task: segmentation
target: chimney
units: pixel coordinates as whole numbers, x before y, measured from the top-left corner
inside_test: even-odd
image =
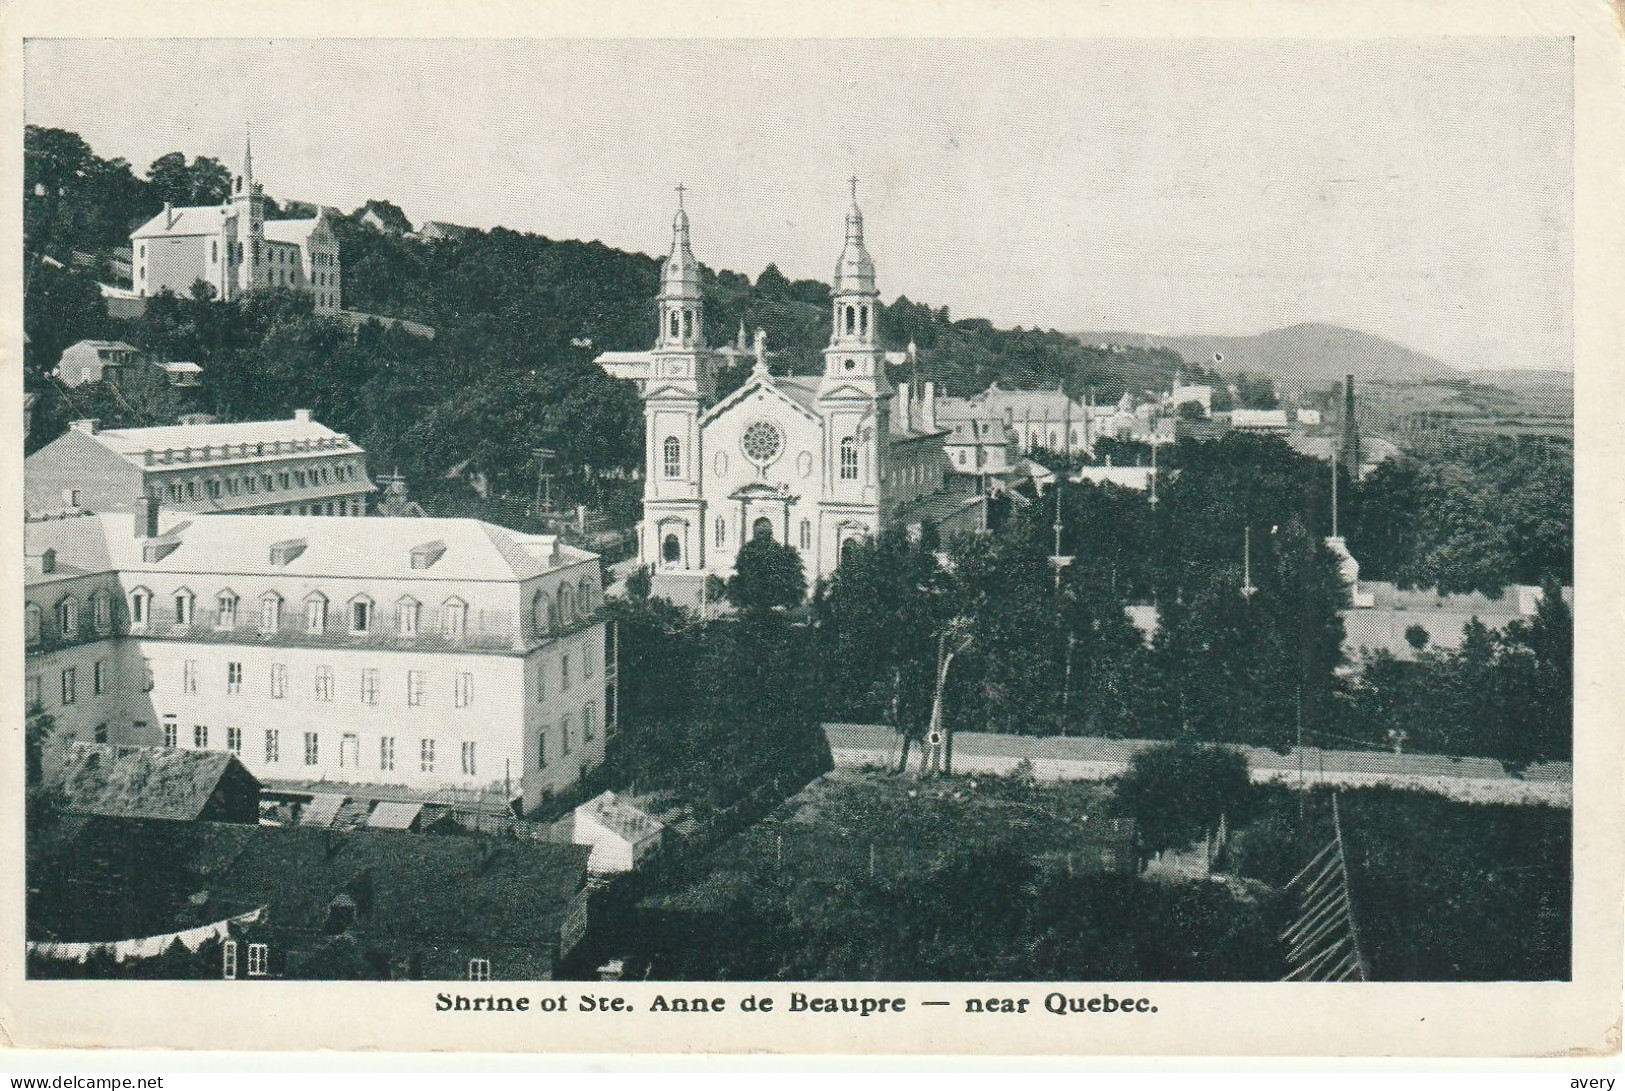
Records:
[[[99,419],[83,419],[72,422],[70,427],[74,430],[89,435],[93,435],[97,434],[99,427]]]
[[[303,423],[309,423],[311,419],[311,411],[307,408],[295,409],[293,421]]]
[[[923,383],[920,419],[923,431],[934,432],[938,428],[936,416],[935,395],[935,382],[927,380]]]
[[[138,539],[150,539],[158,537],[158,516],[160,504],[157,500],[149,496],[144,496],[137,499],[134,509],[134,536]]]
[[[911,410],[911,397],[912,393],[909,382],[904,381],[898,385],[895,400],[895,424],[899,433],[907,433],[912,430],[910,426]]]
[[[166,230],[172,227],[174,222],[174,216],[171,202],[166,201],[164,205],[164,213]]]

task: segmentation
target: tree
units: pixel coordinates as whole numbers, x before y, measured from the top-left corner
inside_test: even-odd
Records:
[[[1405,631],[1405,638],[1410,647],[1419,652],[1426,648],[1430,640],[1430,636],[1426,628],[1419,624],[1411,624]]]
[[[1239,823],[1253,803],[1254,793],[1245,756],[1239,751],[1223,746],[1179,742],[1156,746],[1136,754],[1117,784],[1116,807],[1135,822],[1136,838],[1144,855],[1183,847],[1215,828],[1222,816]]]
[[[729,602],[744,612],[762,612],[776,607],[787,608],[798,605],[806,599],[807,586],[803,565],[799,554],[794,548],[778,543],[769,535],[758,535],[742,546],[736,558],[736,574],[727,581],[726,594]]]
[[[636,601],[647,600],[650,594],[652,582],[651,574],[647,565],[640,565],[631,573],[627,576],[625,584],[626,591],[629,597]]]

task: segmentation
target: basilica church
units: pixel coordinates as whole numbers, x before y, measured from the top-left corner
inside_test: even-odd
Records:
[[[953,472],[943,448],[947,430],[936,427],[932,398],[889,383],[886,364],[908,362],[910,354],[885,352],[878,330],[880,299],[854,183],[844,242],[833,280],[831,335],[820,376],[776,375],[769,370],[764,331],[756,331],[754,367],[742,386],[718,400],[715,396],[716,371],[739,350],[706,346],[700,266],[691,248],[689,219],[679,196],[670,254],[662,270],[657,338],[651,351],[604,353],[598,360],[610,374],[639,382],[645,410],[646,430],[644,516],[639,528],[639,557],[654,575],[658,592],[681,602],[693,602],[706,575],[730,576],[741,545],[767,535],[798,550],[809,582],[831,576],[852,544],[876,536],[885,528],[936,526],[944,539],[983,524],[982,497],[974,482]]]

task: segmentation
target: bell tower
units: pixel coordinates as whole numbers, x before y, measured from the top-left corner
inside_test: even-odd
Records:
[[[245,147],[241,172],[233,180],[230,203],[237,210],[236,241],[238,252],[234,257],[237,273],[235,281],[240,293],[250,291],[261,281],[265,211],[264,186],[254,181],[251,140],[251,134],[245,134]]]
[[[890,396],[891,391],[884,372],[884,359],[877,326],[879,303],[875,267],[865,245],[863,215],[857,203],[857,179],[854,175],[850,180],[852,203],[846,216],[845,243],[836,267],[832,288],[832,338],[824,353],[825,363],[822,389],[827,391],[848,384],[878,395]]]

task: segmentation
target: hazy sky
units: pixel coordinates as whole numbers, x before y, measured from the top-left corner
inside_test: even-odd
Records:
[[[353,208],[369,197],[392,198],[413,218],[512,228],[660,254],[667,248],[675,184],[686,183],[697,255],[707,264],[755,275],[772,260],[789,276],[829,278],[840,248],[847,176],[856,173],[882,290],[1008,325],[1178,333],[1247,333],[1300,321],[1332,321],[1382,334],[1461,366],[1572,366],[1572,49],[1566,38],[1348,42],[974,41],[32,41],[27,52],[27,121],[78,130],[102,156],[124,156],[139,169],[173,149],[239,163],[245,123],[253,125],[256,173],[271,194]]]

